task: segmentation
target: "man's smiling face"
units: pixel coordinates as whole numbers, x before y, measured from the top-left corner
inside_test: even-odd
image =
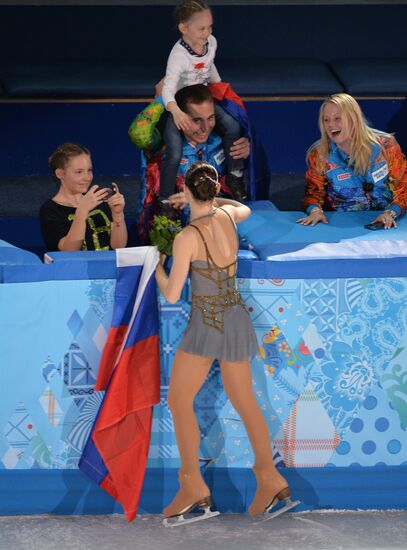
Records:
[[[195,127],[190,131],[185,131],[184,134],[188,142],[195,146],[201,143],[206,143],[207,139],[214,128],[216,123],[215,114],[215,110],[213,101],[206,101],[200,104],[188,103],[187,106],[187,113],[192,119]]]

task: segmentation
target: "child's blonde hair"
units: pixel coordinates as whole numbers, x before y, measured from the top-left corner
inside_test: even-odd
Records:
[[[330,103],[338,107],[342,115],[342,123],[345,128],[348,127],[351,131],[351,143],[349,160],[349,164],[353,166],[355,174],[363,174],[368,170],[372,152],[372,144],[377,143],[380,145],[376,131],[369,127],[358,103],[351,95],[344,93],[339,93],[331,96],[322,103],[319,113],[319,127],[321,134],[321,138],[319,142],[321,163],[323,166],[328,158],[330,147],[330,140],[324,127],[324,109],[326,105]],[[311,149],[307,152],[307,159]]]
[[[185,23],[195,14],[205,10],[211,10],[207,3],[200,0],[184,0],[179,4],[177,5],[174,11],[174,15],[177,25],[181,23]]]

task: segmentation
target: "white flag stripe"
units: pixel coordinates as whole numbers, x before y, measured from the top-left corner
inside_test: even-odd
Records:
[[[159,253],[157,247],[149,246],[142,247],[124,248],[116,249],[116,266],[122,268],[133,266],[142,265],[143,268],[139,283],[131,317],[118,355],[114,367],[115,369],[120,359],[128,338],[128,335],[131,329],[146,287],[152,275],[154,276],[155,269],[159,260]]]

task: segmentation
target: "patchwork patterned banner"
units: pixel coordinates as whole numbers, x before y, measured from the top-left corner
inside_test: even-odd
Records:
[[[253,381],[257,400],[266,419],[275,447],[275,463],[289,467],[400,465],[405,464],[407,413],[407,278],[371,278],[367,279],[264,280],[240,279],[238,285],[255,327],[260,351],[252,360]],[[2,386],[5,390],[0,410],[0,467],[10,469],[45,468],[76,468],[104,395],[93,390],[103,349],[112,319],[116,334],[120,332],[120,312],[113,304],[115,281],[89,280],[7,285],[7,295],[0,296],[4,303],[12,302],[2,335],[6,363],[14,367],[2,370]],[[254,458],[243,425],[227,398],[222,386],[219,366],[216,362],[195,402],[201,433],[201,455],[214,459],[210,467],[251,467]],[[173,359],[187,322],[190,308],[187,287],[182,299],[172,306],[159,296],[161,387],[154,397],[160,402],[154,409],[148,467],[173,467],[180,465],[171,414],[166,403]],[[11,326],[24,318],[25,350],[7,347]],[[42,312],[33,321],[23,311]],[[132,310],[122,306],[121,312],[129,317]],[[123,348],[123,355],[130,358],[131,348]],[[31,358],[27,368],[27,349]]]

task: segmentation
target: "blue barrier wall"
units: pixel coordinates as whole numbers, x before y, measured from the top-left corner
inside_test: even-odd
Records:
[[[315,263],[315,274],[304,279],[283,274],[285,263],[280,261],[280,278],[272,277],[273,262],[240,261],[238,285],[253,321],[260,348],[252,366],[256,397],[268,423],[274,444],[274,460],[291,484],[294,494],[303,501],[301,509],[330,508],[406,508],[406,427],[407,277],[375,274],[368,260],[359,260],[360,272],[356,278],[345,278],[338,264],[337,275],[327,279],[320,277],[335,260]],[[0,294],[0,351],[3,367],[0,372],[0,514],[35,513],[109,513],[119,508],[77,470],[77,463],[103,395],[93,391],[99,361],[111,319],[115,285],[113,252],[69,256],[51,265],[4,266]],[[202,435],[201,453],[214,460],[206,473],[217,508],[224,511],[243,512],[253,495],[254,481],[251,471],[253,455],[242,423],[222,389],[219,367],[215,364],[195,402]],[[155,408],[149,459],[140,512],[158,513],[176,491],[176,472],[179,462],[172,422],[166,400],[173,357],[188,318],[189,304],[183,299],[172,306],[160,298],[161,380],[161,400]],[[251,263],[257,265],[255,277],[247,278]]]

